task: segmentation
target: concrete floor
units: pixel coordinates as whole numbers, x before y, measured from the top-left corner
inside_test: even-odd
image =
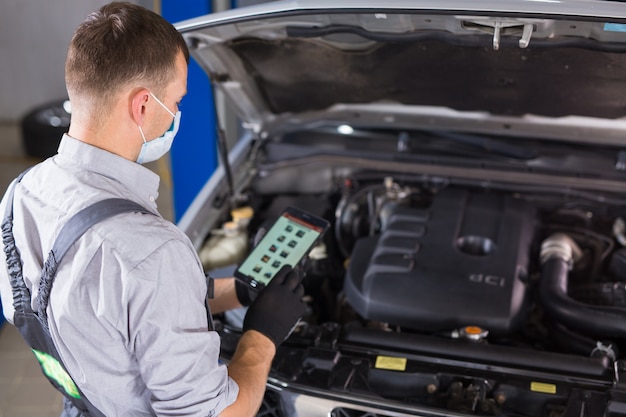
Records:
[[[0,417],[58,417],[62,409],[62,397],[43,376],[35,358],[15,328],[7,323],[0,327]],[[39,159],[27,157],[22,148],[19,126],[15,125],[0,125],[0,140],[2,144],[0,148],[0,197],[13,178],[28,167],[41,161]],[[159,161],[146,165],[151,169],[159,174],[162,179],[157,203],[161,213],[165,218],[172,219],[171,189],[167,158],[163,158]]]

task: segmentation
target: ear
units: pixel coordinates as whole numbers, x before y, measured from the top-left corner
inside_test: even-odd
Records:
[[[146,111],[146,105],[150,98],[150,91],[146,88],[141,88],[131,93],[130,100],[130,107],[131,117],[137,125],[142,126],[144,119]]]

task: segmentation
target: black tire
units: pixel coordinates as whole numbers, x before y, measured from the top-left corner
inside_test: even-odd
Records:
[[[37,107],[26,115],[21,122],[22,138],[24,149],[27,155],[42,158],[46,158],[57,153],[58,146],[63,134],[67,132],[70,124],[70,116],[68,104],[66,100],[60,100]]]

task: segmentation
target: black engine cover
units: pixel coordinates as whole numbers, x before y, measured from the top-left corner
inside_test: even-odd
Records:
[[[424,331],[436,331],[449,330],[468,325],[480,326],[495,334],[509,334],[522,322],[526,315],[527,279],[530,248],[534,232],[535,209],[527,202],[499,194],[473,193],[463,190],[447,189],[438,194],[428,210],[398,206],[394,209],[380,235],[359,240],[352,254],[345,284],[345,290],[348,301],[358,313],[366,319],[386,322]]]

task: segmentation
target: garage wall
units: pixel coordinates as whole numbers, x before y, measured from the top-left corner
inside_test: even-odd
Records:
[[[52,1],[30,0],[1,0],[0,5],[0,123],[12,123],[20,120],[23,115],[34,107],[66,96],[64,81],[64,63],[66,50],[75,27],[92,11],[109,2],[108,0],[56,0]],[[153,0],[135,0],[134,3],[153,9]]]

